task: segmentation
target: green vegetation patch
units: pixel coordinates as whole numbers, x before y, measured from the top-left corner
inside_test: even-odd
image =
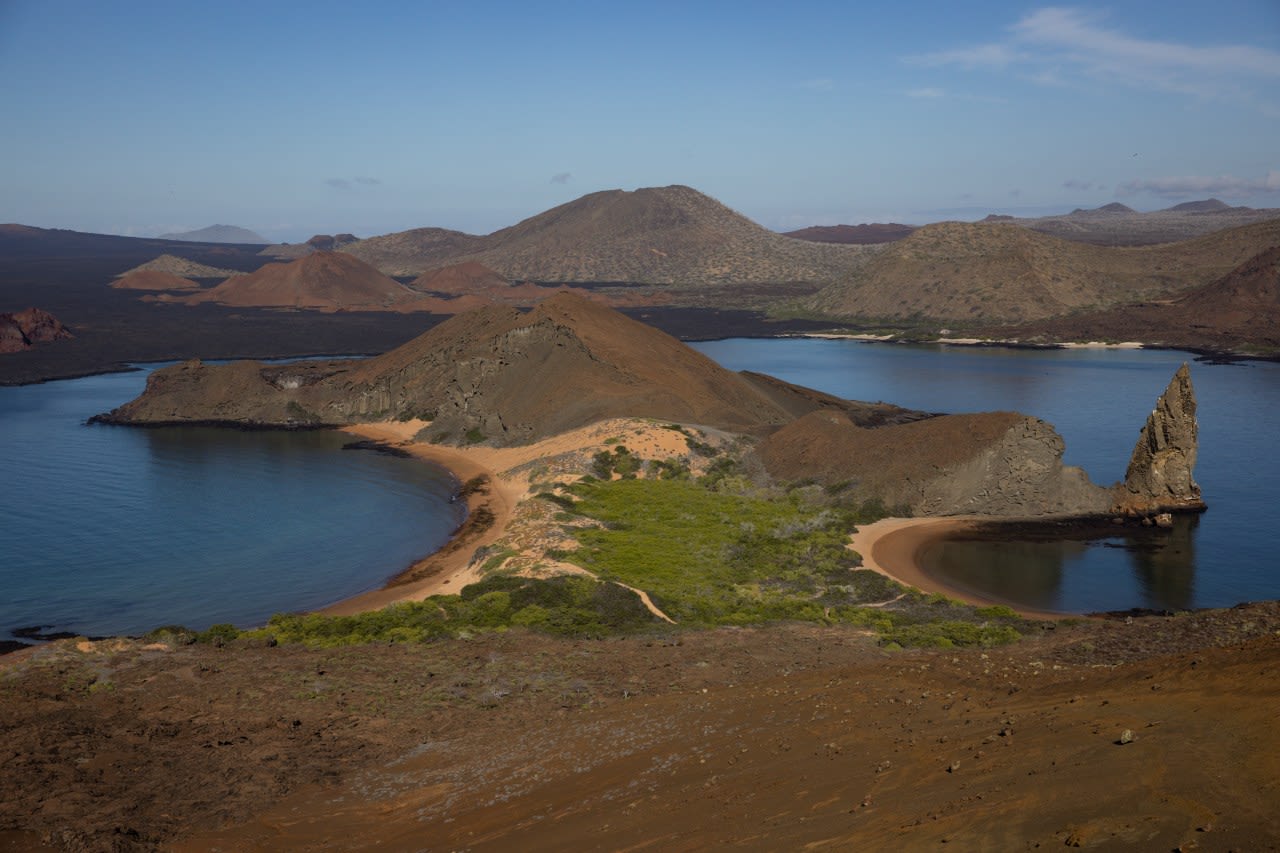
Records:
[[[886,646],[989,646],[1013,641],[1028,625],[1008,608],[976,608],[910,591],[880,574],[861,569],[859,556],[846,547],[850,531],[884,510],[878,505],[844,505],[819,487],[804,486],[785,491],[745,491],[727,458],[700,480],[589,480],[573,486],[575,512],[600,522],[601,526],[573,530],[581,547],[562,556],[601,577],[646,590],[659,608],[685,626],[743,625],[788,620],[851,624],[877,630]]]
[[[602,578],[645,589],[671,618],[690,625],[746,624],[781,619],[821,619],[828,607],[858,604],[870,590],[856,578],[857,556],[845,547],[853,523],[848,513],[832,506],[815,510],[790,497],[774,499],[719,492],[691,480],[629,480],[583,482],[572,489],[579,499],[574,511],[602,522],[603,527],[575,530],[581,548],[567,557]],[[871,601],[894,596],[901,590],[877,587]]]
[[[229,626],[216,626],[198,637],[199,641],[224,642],[237,638],[304,644],[318,648],[377,642],[419,642],[487,630],[497,630],[518,626],[564,636],[597,637],[635,631],[653,624],[656,619],[633,592],[615,584],[579,576],[559,576],[544,580],[498,575],[465,587],[458,595],[434,596],[420,602],[399,603],[378,611],[338,617],[315,614],[275,614],[264,628],[237,632]]]

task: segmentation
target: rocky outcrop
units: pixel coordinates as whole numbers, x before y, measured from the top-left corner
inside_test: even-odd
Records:
[[[1127,514],[1152,515],[1168,511],[1197,511],[1205,508],[1200,489],[1193,476],[1198,449],[1197,405],[1188,365],[1184,363],[1176,373],[1149,416],[1141,432],[1127,469],[1124,482],[1115,488],[1116,509]]]
[[[0,353],[9,353],[23,351],[31,348],[35,345],[73,337],[68,328],[49,312],[34,307],[23,311],[12,313],[0,313]]]
[[[763,440],[758,451],[770,475],[787,480],[813,479],[830,486],[839,485],[859,500],[878,499],[888,507],[918,515],[978,514],[1021,518],[1052,515],[1094,515],[1104,513],[1111,504],[1108,491],[1090,483],[1083,470],[1062,465],[1064,442],[1049,423],[1013,412],[948,415],[870,429],[858,426],[838,412],[822,411],[804,416]]]

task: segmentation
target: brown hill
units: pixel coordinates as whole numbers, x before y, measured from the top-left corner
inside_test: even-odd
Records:
[[[474,254],[482,248],[486,238],[448,229],[434,228],[421,228],[365,239],[341,247],[341,251],[358,257],[388,274],[398,276],[417,275],[426,270],[445,266]]]
[[[841,278],[862,258],[857,247],[805,243],[771,232],[703,194],[683,185],[627,191],[613,190],[590,194],[482,238],[431,228],[365,240],[342,248],[392,274],[417,274],[426,269],[467,260],[480,261],[508,279],[541,282],[630,282],[692,285],[812,281],[823,282]]]
[[[267,264],[252,273],[235,276],[210,290],[185,298],[189,302],[213,302],[240,307],[283,307],[328,310],[384,310],[411,301],[415,295],[404,286],[351,255],[334,252],[317,252],[292,262]]]
[[[22,311],[11,313],[0,313],[0,353],[9,353],[27,350],[38,344],[51,342],[72,337],[71,331],[49,312],[33,307]]]
[[[1218,212],[1231,209],[1231,206],[1214,197],[1209,199],[1185,202],[1172,206],[1167,210],[1177,212],[1196,212],[1200,213],[1209,212]]]
[[[219,268],[167,253],[118,275],[117,278],[123,278],[137,272],[159,272],[186,279],[197,278],[226,278],[240,274],[237,270]],[[172,288],[145,287],[140,289],[174,289]],[[147,281],[146,276],[135,281]],[[196,286],[193,282],[188,286]]]
[[[888,243],[904,238],[916,230],[916,226],[893,223],[872,223],[855,225],[813,226],[788,232],[784,232],[784,236],[815,242],[864,245]]]
[[[201,287],[195,282],[175,274],[154,269],[146,269],[138,268],[120,276],[117,280],[110,285],[113,289],[120,289],[154,291],[170,291],[197,290]]]
[[[521,444],[610,417],[640,416],[700,424],[743,432],[757,432],[788,422],[796,413],[834,407],[863,424],[919,416],[888,405],[855,404],[779,382],[771,384],[729,371],[674,338],[577,295],[563,293],[546,300],[526,315],[507,307],[491,306],[456,316],[406,344],[379,357],[355,362],[308,362],[274,367],[248,361],[215,367],[191,362],[154,373],[143,396],[113,412],[108,420],[131,423],[211,421],[263,425],[300,426],[423,416],[433,421],[430,431],[433,440],[455,442],[486,440],[496,445]]]
[[[421,292],[454,295],[477,294],[496,289],[508,289],[512,283],[479,262],[471,261],[426,271],[408,284],[411,289]]]
[[[1112,504],[1111,493],[1090,483],[1081,469],[1061,466],[1064,442],[1047,422],[1012,412],[948,415],[873,429],[860,427],[839,411],[814,411],[770,435],[759,447],[760,456],[770,474],[785,479],[812,479],[826,484],[843,483],[861,499],[878,498],[893,507],[905,507],[919,516],[979,513],[1017,517],[1066,514],[1081,515],[1105,513]]]
[[[818,313],[870,322],[973,324],[978,323],[1018,323],[1052,317],[1074,311],[1172,295],[1215,279],[1266,247],[1280,243],[1280,218],[1173,244],[1142,247],[1102,247],[1066,241],[1006,223],[941,223],[924,227],[902,240],[884,247],[846,280],[823,289],[807,302]]]
[[[1143,302],[1104,311],[1090,312],[1005,330],[1000,333],[1028,340],[1127,340],[1158,344],[1239,352],[1248,351],[1280,352],[1280,244],[1249,259],[1223,277],[1172,299]]]

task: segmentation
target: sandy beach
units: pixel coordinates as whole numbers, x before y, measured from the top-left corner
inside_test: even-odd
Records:
[[[331,615],[346,615],[379,609],[395,602],[421,600],[433,595],[453,593],[480,580],[479,561],[473,560],[478,549],[495,543],[509,532],[519,504],[529,495],[537,463],[547,463],[537,473],[554,480],[554,460],[568,456],[586,457],[603,447],[623,443],[640,458],[661,459],[688,453],[685,435],[644,420],[619,419],[604,421],[530,444],[503,448],[476,446],[461,448],[413,440],[429,422],[418,420],[356,424],[344,427],[344,431],[362,439],[384,443],[449,470],[461,484],[468,511],[467,519],[444,546],[393,577],[384,587],[342,600],[319,611]],[[579,572],[577,566],[559,566],[564,571]]]
[[[929,593],[940,593],[954,599],[976,605],[1005,604],[1027,618],[1058,619],[1068,614],[1034,610],[1013,605],[995,598],[985,597],[941,581],[927,574],[919,565],[918,556],[922,549],[935,541],[992,521],[990,517],[970,515],[966,516],[912,518],[889,518],[858,528],[851,538],[850,547],[862,556],[864,567],[880,573],[898,582]]]
[[[504,539],[520,504],[530,493],[531,469],[541,461],[591,453],[620,439],[635,453],[644,458],[663,458],[688,452],[683,435],[644,421],[623,419],[602,422],[527,445],[503,448],[476,446],[462,448],[417,441],[413,437],[428,424],[424,421],[364,423],[347,426],[344,431],[362,439],[380,442],[447,469],[462,483],[468,518],[443,547],[409,566],[382,587],[338,602],[319,611],[331,615],[346,615],[379,609],[395,602],[421,600],[433,595],[453,593],[481,579],[477,550]],[[964,516],[885,519],[856,529],[848,546],[862,556],[864,567],[919,590],[978,605],[1006,604],[1027,618],[1057,619],[1067,614],[1022,608],[948,584],[924,572],[917,559],[921,549],[938,540],[993,520],[987,516]],[[552,567],[561,571],[580,572],[579,567],[566,564]]]

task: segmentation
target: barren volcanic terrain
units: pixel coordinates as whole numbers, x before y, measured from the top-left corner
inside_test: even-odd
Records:
[[[612,640],[562,640],[522,631],[426,644],[325,649],[66,641],[0,660],[0,725],[6,758],[0,782],[0,850],[478,850],[820,848],[1011,850],[1037,848],[1275,850],[1280,844],[1274,710],[1280,699],[1280,609],[1267,604],[1179,616],[1079,622],[1000,649],[886,651],[855,630],[801,626],[660,633]]]

